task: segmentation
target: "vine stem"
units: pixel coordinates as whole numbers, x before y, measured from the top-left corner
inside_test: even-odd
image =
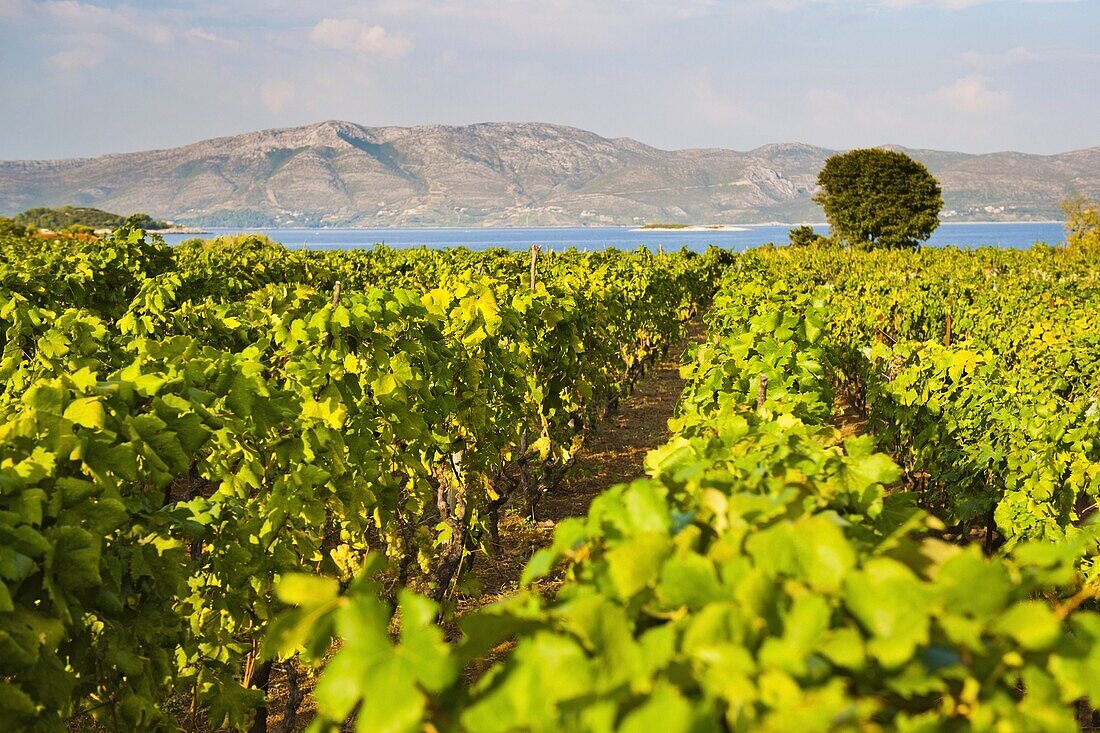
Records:
[[[1094,580],[1087,583],[1075,594],[1064,602],[1060,603],[1056,603],[1054,611],[1058,618],[1063,620],[1067,617],[1081,605],[1086,601],[1100,596],[1100,580]]]

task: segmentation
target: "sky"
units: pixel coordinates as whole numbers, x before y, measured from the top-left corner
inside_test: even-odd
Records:
[[[721,147],[745,150],[773,142],[799,141],[837,149],[884,144],[974,152],[1005,150],[1051,153],[1100,145],[1100,0],[455,0],[385,0],[357,2],[342,0],[176,0],[126,3],[71,0],[0,0],[0,159],[60,158],[170,147],[217,136],[338,119],[369,125],[465,124],[490,121],[538,121],[572,125],[610,137],[631,137],[660,148]]]

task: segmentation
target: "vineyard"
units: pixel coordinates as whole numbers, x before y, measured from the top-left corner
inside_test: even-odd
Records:
[[[1069,731],[1091,727],[1100,691],[1099,528],[1092,521],[1100,487],[1100,259],[1061,250],[868,252],[799,248],[704,253],[417,250],[290,251],[256,236],[168,246],[125,228],[104,241],[0,239],[0,390],[0,717],[14,730],[265,730],[274,705],[297,711],[305,685],[295,682],[289,700],[275,700],[271,679],[309,680],[312,731]],[[458,614],[455,599],[477,596],[471,568],[499,556],[508,514],[538,519],[596,430],[704,312],[708,333],[684,358],[685,387],[666,442],[647,454],[647,477],[615,486],[594,499],[585,516],[564,519],[526,564],[517,590]]]

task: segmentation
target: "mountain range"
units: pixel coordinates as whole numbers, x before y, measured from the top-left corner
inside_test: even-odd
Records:
[[[540,123],[487,123],[464,126],[369,127],[347,122],[329,121],[312,125],[255,132],[208,140],[177,148],[75,159],[0,162],[0,213],[9,214],[32,206],[85,205],[126,213],[141,212],[183,224],[206,226],[535,226],[661,222],[727,224],[822,222],[824,214],[811,200],[817,174],[834,150],[798,143],[771,144],[745,152],[714,148],[664,151],[628,138],[609,138],[571,127]],[[969,154],[886,146],[903,151],[926,164],[944,188],[944,221],[1002,221],[1060,219],[1059,202],[1076,193],[1100,199],[1100,147],[1052,155],[1015,153]]]

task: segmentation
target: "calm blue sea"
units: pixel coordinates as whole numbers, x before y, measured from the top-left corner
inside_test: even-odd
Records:
[[[630,249],[645,246],[652,248],[705,250],[710,244],[738,251],[768,243],[786,243],[789,226],[753,226],[741,231],[639,231],[626,227],[499,228],[331,229],[262,229],[250,230],[213,228],[203,235],[165,235],[170,244],[200,236],[204,238],[247,231],[261,233],[291,248],[330,249],[364,248],[380,242],[395,248],[426,247],[438,248],[460,246],[476,250],[498,247],[527,250],[533,243],[559,250],[571,247],[593,250],[611,247]],[[1037,242],[1055,245],[1064,242],[1064,230],[1060,223],[994,223],[966,224],[942,224],[930,239],[929,246],[955,246],[963,248],[986,246],[1021,249],[1028,248]],[[827,233],[827,227],[817,227],[820,232]]]

